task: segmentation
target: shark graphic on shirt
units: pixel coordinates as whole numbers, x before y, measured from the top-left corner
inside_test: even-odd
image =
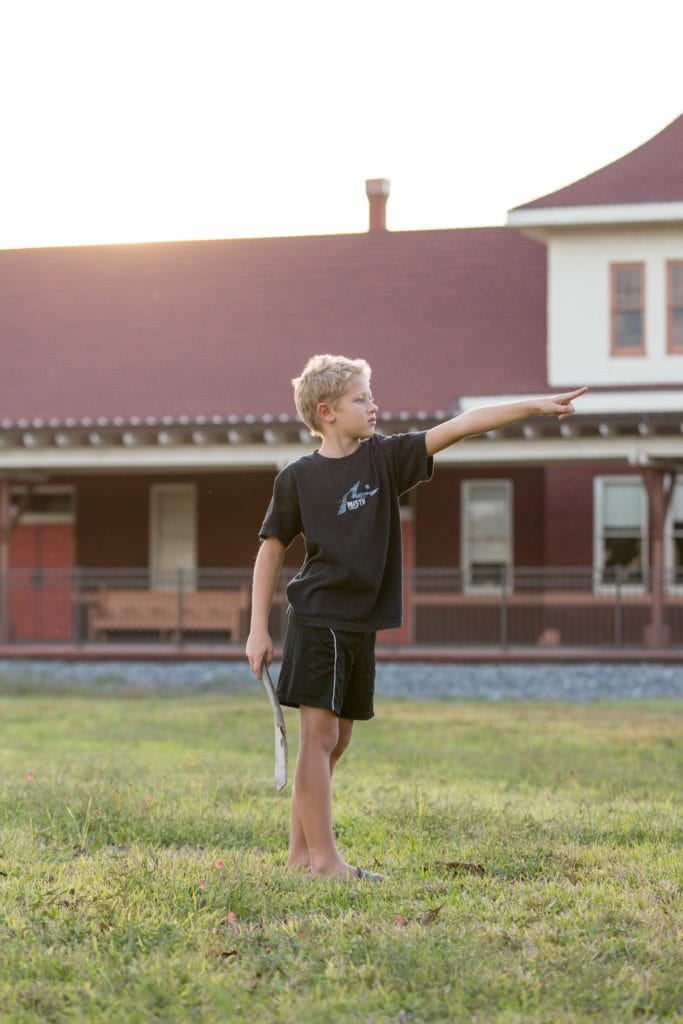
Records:
[[[363,490],[359,490],[361,481],[357,481],[343,496],[339,506],[337,515],[343,515],[348,511],[360,508],[365,505],[367,498],[374,496],[378,493],[379,488],[371,489],[369,484],[365,484]]]

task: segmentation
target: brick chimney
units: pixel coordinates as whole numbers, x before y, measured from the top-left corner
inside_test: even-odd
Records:
[[[386,231],[386,206],[388,197],[390,193],[390,182],[385,178],[366,180],[366,193],[369,203],[369,231]]]

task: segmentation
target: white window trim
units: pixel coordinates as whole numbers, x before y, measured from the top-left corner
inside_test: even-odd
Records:
[[[192,549],[192,567],[185,570],[186,581],[189,589],[194,588],[196,579],[197,561],[197,488],[195,483],[176,483],[170,484],[165,483],[150,485],[149,524],[149,567],[152,578],[160,570],[159,561],[159,540],[156,529],[158,521],[158,507],[161,496],[170,493],[185,493],[191,495],[193,507],[191,543]]]
[[[501,587],[491,584],[483,584],[471,583],[470,572],[469,547],[467,533],[467,513],[469,498],[472,489],[480,485],[497,485],[502,487],[506,494],[508,521],[509,525],[508,550],[506,561],[506,590],[510,590],[512,578],[514,537],[513,498],[513,482],[508,478],[473,478],[461,481],[460,524],[460,542],[462,581],[463,592],[476,593],[501,593]]]
[[[603,532],[604,520],[604,496],[606,483],[632,483],[640,486],[643,512],[642,539],[642,565],[644,578],[649,566],[648,538],[649,534],[648,509],[647,497],[642,477],[637,474],[611,474],[595,476],[593,480],[594,498],[593,531],[593,559],[594,593],[616,593],[617,583],[603,583],[604,561]],[[619,583],[620,590],[635,594],[644,593],[646,589],[645,583]]]

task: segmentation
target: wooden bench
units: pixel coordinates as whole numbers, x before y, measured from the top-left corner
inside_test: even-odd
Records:
[[[249,605],[249,592],[246,587],[234,590],[209,590],[187,591],[181,595],[173,591],[116,590],[101,590],[92,604],[89,615],[88,635],[91,640],[111,639],[121,633],[156,634],[167,639],[190,633],[214,633],[227,634],[232,642],[239,642],[245,637]]]

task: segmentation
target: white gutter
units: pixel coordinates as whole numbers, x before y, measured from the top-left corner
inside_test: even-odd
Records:
[[[538,207],[527,209],[512,210],[508,212],[507,225],[514,228],[551,227],[569,227],[589,225],[607,225],[649,223],[666,223],[683,221],[683,202],[651,202],[607,205],[580,205],[549,207]]]

